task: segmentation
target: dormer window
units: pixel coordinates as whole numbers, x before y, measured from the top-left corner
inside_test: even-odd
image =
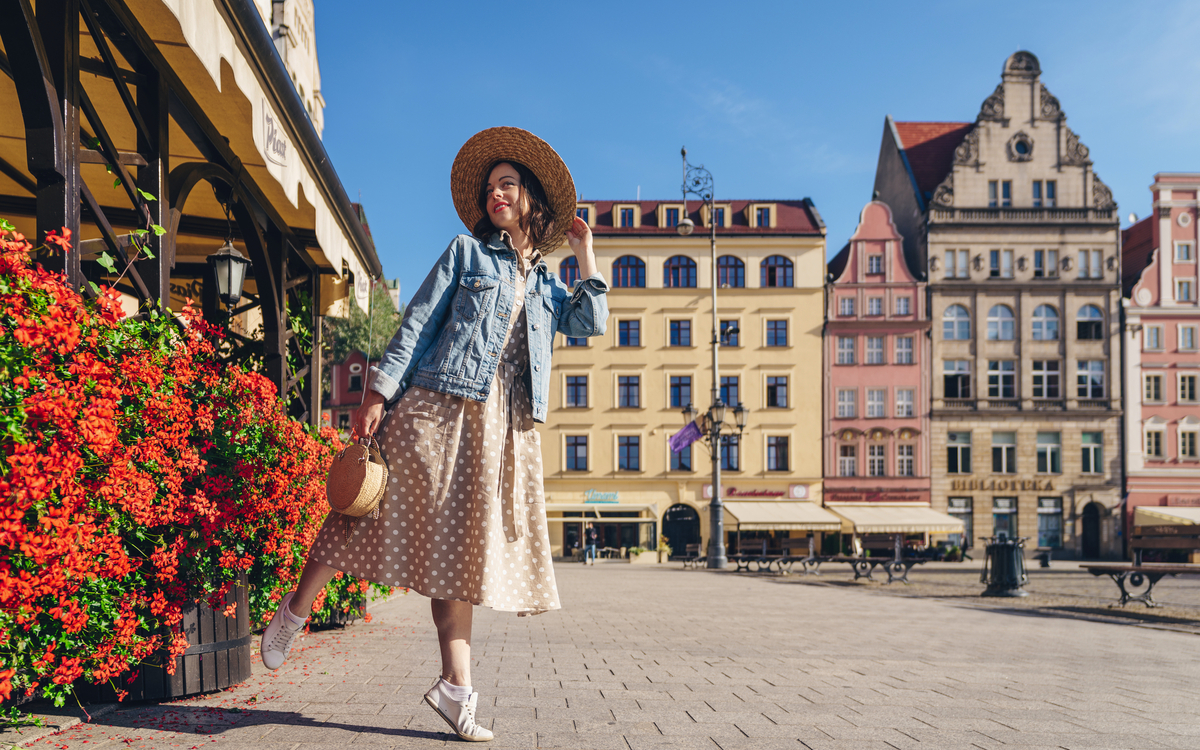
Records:
[[[582,218],[585,222],[589,222],[590,214],[590,209],[587,207],[577,207],[576,213],[577,217]]]
[[[587,223],[589,227],[595,227],[596,217],[596,208],[594,203],[577,203],[576,215]]]
[[[751,204],[747,206],[746,213],[747,222],[753,227],[758,228],[773,228],[776,224],[776,216],[774,204]]]
[[[613,226],[619,228],[635,228],[641,226],[641,213],[639,204],[614,204],[612,208]]]
[[[619,221],[620,227],[634,227],[634,209],[630,208],[620,208]]]
[[[763,227],[770,227],[770,208],[758,208],[756,211],[756,226]]]
[[[669,204],[665,203],[659,205],[656,210],[657,215],[658,227],[671,228],[677,227],[686,215],[686,210],[684,204]]]
[[[883,274],[883,256],[879,254],[873,254],[867,257],[868,263],[867,274]]]
[[[664,225],[668,227],[676,227],[679,223],[679,209],[675,208],[667,208],[664,212]]]
[[[723,228],[727,228],[731,226],[731,222],[732,210],[730,204],[716,204],[711,211],[712,215],[715,216],[717,226]],[[710,211],[708,203],[701,206],[701,215],[705,227],[713,226],[710,220]]]

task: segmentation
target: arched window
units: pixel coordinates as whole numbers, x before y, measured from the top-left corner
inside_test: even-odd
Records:
[[[766,258],[761,265],[761,274],[760,287],[793,287],[793,263],[785,257],[776,255]]]
[[[1014,317],[1011,309],[1005,305],[995,305],[989,310],[987,321],[987,340],[1014,340]]]
[[[669,258],[664,264],[664,278],[663,287],[668,288],[693,288],[697,286],[697,266],[694,260],[686,256],[679,255]]]
[[[745,288],[745,263],[737,257],[725,255],[717,258],[718,284],[719,288]]]
[[[1080,308],[1077,320],[1077,338],[1083,340],[1103,340],[1104,317],[1103,313],[1097,306],[1089,304]]]
[[[626,255],[616,259],[613,263],[612,284],[613,288],[630,288],[635,287],[640,288],[645,287],[645,265],[643,261],[635,256]]]
[[[578,261],[575,256],[569,256],[560,263],[560,278],[568,288],[573,288],[574,284],[579,280],[580,276]]]
[[[1032,339],[1037,340],[1057,340],[1059,336],[1059,316],[1057,311],[1052,305],[1040,305],[1034,310],[1032,322]]]
[[[943,338],[947,340],[967,340],[971,339],[970,330],[970,314],[964,306],[957,304],[948,306],[943,316]]]

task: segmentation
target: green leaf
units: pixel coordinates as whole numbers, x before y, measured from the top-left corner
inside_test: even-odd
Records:
[[[155,224],[151,224],[151,228],[156,236],[161,236],[166,233],[166,229],[159,225]]]
[[[0,218],[0,230],[7,232],[15,231],[15,226],[5,219]]]
[[[142,229],[135,229],[130,231],[130,234],[136,236],[140,236],[148,234],[148,230]]]
[[[88,282],[93,293],[100,295],[101,291],[98,285],[90,281]]]
[[[148,247],[142,247],[141,252],[149,259],[155,259],[156,256],[153,253]]]
[[[140,196],[144,199],[148,201],[155,201],[156,199],[154,195],[146,191],[139,188],[137,191]]]
[[[114,258],[105,251],[102,252],[97,261],[100,265],[111,273],[116,273],[116,268]]]
[[[114,180],[113,187],[115,188],[121,186],[122,182],[120,178],[119,177]]]

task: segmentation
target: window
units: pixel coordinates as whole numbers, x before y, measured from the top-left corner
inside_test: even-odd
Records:
[[[840,365],[851,365],[855,364],[855,338],[851,336],[837,336],[837,349],[836,362]]]
[[[783,256],[774,255],[767,258],[761,263],[761,269],[760,287],[793,287],[793,263]]]
[[[885,364],[884,347],[885,337],[878,337],[868,336],[866,339],[866,364]]]
[[[1182,351],[1193,351],[1197,349],[1196,340],[1196,326],[1180,326],[1178,330],[1179,332],[1179,344],[1178,349]]]
[[[1034,312],[1032,320],[1032,339],[1045,341],[1057,340],[1059,335],[1059,317],[1055,307],[1048,305],[1039,305]]]
[[[895,340],[895,364],[912,364],[914,361],[914,338],[910,336],[898,336]]]
[[[971,399],[970,360],[945,360],[943,364],[943,373],[944,382],[943,397],[947,399]]]
[[[664,279],[663,284],[665,288],[693,288],[697,286],[697,266],[694,260],[686,256],[679,255],[669,258],[664,264]]]
[[[1164,458],[1163,449],[1164,442],[1163,438],[1164,432],[1160,429],[1150,429],[1145,432],[1146,443],[1145,452],[1147,457],[1160,459]]]
[[[1147,326],[1145,329],[1145,341],[1144,348],[1147,350],[1163,350],[1163,345],[1162,326]]]
[[[673,408],[682,408],[692,403],[692,376],[670,376],[669,385],[669,390],[670,406]]]
[[[718,283],[719,288],[745,288],[745,263],[737,257],[727,255],[717,259]]]
[[[576,214],[577,216],[590,224],[589,216],[590,212],[588,207],[577,207]]]
[[[993,360],[988,362],[988,398],[993,399],[1015,399],[1015,360]]]
[[[715,207],[712,213],[716,226],[725,227],[725,207]]]
[[[1183,302],[1190,302],[1195,301],[1194,284],[1192,279],[1176,279],[1176,301]]]
[[[1063,512],[1061,498],[1038,498],[1038,548],[1060,548],[1062,544]]]
[[[788,437],[784,436],[768,436],[767,441],[767,471],[789,471],[788,446]]]
[[[1159,374],[1145,374],[1144,380],[1143,403],[1163,403],[1163,376]]]
[[[838,464],[838,476],[845,477],[852,477],[857,475],[857,453],[856,446],[852,445],[839,445]]]
[[[689,445],[678,452],[670,451],[670,470],[675,471],[693,471],[692,458],[692,450],[693,446]]]
[[[1058,360],[1034,360],[1032,364],[1032,396],[1036,399],[1061,399],[1060,363]]]
[[[349,431],[350,427],[351,413],[342,413],[338,415],[338,431]]]
[[[788,345],[788,324],[787,320],[769,320],[765,322],[767,327],[766,334],[766,346],[771,347],[784,347]]]
[[[844,296],[839,298],[839,316],[855,316],[855,298],[851,296]]]
[[[362,374],[354,374],[349,376],[349,379],[347,388],[348,392],[361,392],[363,389],[362,378]]]
[[[1189,242],[1175,242],[1175,260],[1178,262],[1190,262],[1196,260],[1193,251],[1193,245]]]
[[[618,346],[627,347],[636,347],[641,346],[640,341],[640,320],[620,320],[618,324]]]
[[[886,389],[868,389],[866,401],[866,418],[881,418],[886,417]]]
[[[1016,432],[992,432],[992,472],[998,474],[1016,474]]]
[[[1082,249],[1078,251],[1079,265],[1079,279],[1098,279],[1103,277],[1102,258],[1102,251],[1098,249],[1088,250]]]
[[[1082,454],[1081,472],[1086,473],[1093,473],[1098,474],[1103,473],[1103,432],[1083,432],[1081,436]]]
[[[770,228],[770,208],[766,207],[761,207],[756,209],[756,215],[755,226],[761,228]]]
[[[879,254],[872,254],[867,257],[868,264],[867,273],[870,274],[880,274],[884,273],[883,266],[883,256]]]
[[[949,432],[948,436],[947,451],[947,472],[953,474],[972,474],[971,463],[971,432]]]
[[[640,436],[618,436],[618,470],[635,471],[640,471]]]
[[[580,272],[577,259],[573,256],[569,256],[561,262],[559,271],[561,280],[569,288],[573,288],[575,284],[580,278]]]
[[[618,376],[618,408],[640,408],[640,376]]]
[[[867,315],[872,316],[879,316],[883,315],[883,298],[873,297],[868,299],[868,308]]]
[[[1178,401],[1183,402],[1197,402],[1197,375],[1191,374],[1179,375]]]
[[[646,284],[645,279],[645,265],[642,260],[634,256],[623,256],[613,261],[612,288],[644,288]]]
[[[943,316],[943,337],[947,340],[967,340],[971,339],[970,328],[970,314],[964,306],[957,304],[948,306]]]
[[[619,226],[623,228],[635,227],[634,216],[634,208],[619,208]]]
[[[1102,312],[1097,306],[1088,304],[1080,308],[1077,321],[1077,338],[1081,340],[1103,340],[1104,317]]]
[[[669,322],[670,336],[670,346],[675,347],[690,347],[692,344],[691,329],[691,320],[673,320]]]
[[[1055,249],[1050,249],[1042,250],[1034,250],[1033,257],[1034,262],[1033,274],[1034,278],[1053,278],[1058,276],[1058,251]]]
[[[915,450],[913,445],[909,444],[901,444],[896,446],[896,476],[915,476]]]
[[[740,470],[740,438],[736,435],[729,435],[721,437],[721,470],[736,471]]]
[[[1008,498],[993,498],[993,534],[998,537],[1016,537],[1018,529],[1017,520],[1017,498]]]
[[[785,376],[767,376],[766,399],[766,406],[769,408],[784,408],[788,407],[787,392],[788,378]]]
[[[588,471],[588,457],[587,452],[588,438],[585,436],[566,436],[566,469],[569,471]]]
[[[901,316],[906,316],[911,314],[911,298],[907,296],[900,296],[895,298],[896,315]]]
[[[1179,433],[1180,445],[1179,458],[1190,459],[1196,459],[1198,456],[1197,438],[1198,434],[1195,428],[1187,430],[1181,429]]]
[[[974,537],[973,532],[973,499],[968,497],[950,497],[948,501],[948,513],[963,523],[964,530],[962,534],[949,534],[949,542],[964,548],[969,548]]]
[[[679,225],[680,217],[680,213],[678,208],[666,208],[664,212],[664,226],[669,227],[676,227]]]
[[[990,251],[990,271],[989,276],[992,278],[1002,278],[1009,279],[1013,277],[1013,250],[1009,249],[1004,250],[994,249]]]
[[[566,378],[566,406],[570,408],[586,408],[588,405],[588,378],[586,375],[580,376],[568,375]]]
[[[1105,397],[1105,362],[1101,360],[1079,360],[1077,364],[1077,397],[1083,399],[1101,399]]]
[[[852,418],[856,417],[856,393],[855,389],[838,389],[837,394],[837,403],[836,412],[837,418]]]
[[[588,346],[588,339],[585,337],[565,337],[565,346],[570,347],[584,347]]]
[[[722,401],[727,405],[732,407],[740,403],[739,386],[739,376],[721,376],[720,396]]]
[[[898,389],[896,392],[896,417],[914,417],[915,389]]]
[[[1059,432],[1038,432],[1037,437],[1037,474],[1060,474],[1062,470],[1061,463],[1061,438]]]
[[[1045,207],[1051,208],[1056,206],[1056,180],[1047,180],[1045,184]]]
[[[1040,180],[1034,180],[1032,183],[1032,206],[1036,208],[1042,207],[1043,203],[1043,182]]]
[[[1012,310],[1007,305],[994,305],[989,312],[987,320],[987,340],[1014,340],[1014,318]]]
[[[951,249],[945,251],[946,267],[945,278],[969,278],[969,251],[965,249]]]
[[[868,475],[874,477],[881,477],[886,475],[885,446],[880,444],[873,444],[868,446]]]
[[[720,326],[721,345],[729,347],[740,347],[739,336],[740,331],[737,320],[721,320]]]
[[[990,180],[988,183],[988,207],[998,207],[998,181],[994,180]]]
[[[1011,180],[1003,180],[1001,183],[1001,207],[1010,207],[1012,204],[1012,185]]]

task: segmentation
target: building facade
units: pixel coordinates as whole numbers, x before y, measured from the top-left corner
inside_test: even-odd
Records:
[[[674,455],[667,440],[683,427],[682,411],[689,403],[702,413],[711,403],[711,287],[710,218],[717,223],[718,310],[724,337],[720,352],[720,396],[729,405],[742,404],[751,411],[743,436],[722,446],[723,492],[730,503],[780,501],[779,509],[792,500],[821,502],[820,403],[822,303],[825,268],[824,224],[811,201],[718,201],[713,217],[698,201],[599,201],[579,204],[578,213],[592,226],[598,266],[612,287],[608,297],[610,316],[606,335],[581,341],[557,337],[548,421],[541,430],[551,541],[556,555],[569,553],[578,541],[584,520],[599,522],[601,547],[656,547],[661,532],[677,552],[709,538],[710,457],[702,441]],[[570,285],[579,277],[576,261],[566,246],[546,261]],[[679,236],[676,225],[686,216],[698,225],[694,235]],[[738,528],[736,517],[727,517],[728,529]]]
[[[324,402],[324,420],[337,429],[345,441],[352,431],[354,414],[361,404],[365,396],[364,389],[369,368],[378,365],[378,360],[367,361],[367,355],[361,351],[352,351],[345,360],[330,367],[330,378],[331,390]]]
[[[1151,188],[1153,199],[1151,215],[1123,231],[1122,245],[1125,280],[1125,379],[1128,388],[1126,430],[1126,524],[1131,527],[1136,508],[1150,506],[1200,506],[1200,463],[1200,350],[1197,339],[1200,328],[1197,268],[1200,173],[1158,173]]]
[[[914,266],[927,270],[933,349],[931,446],[933,507],[964,519],[970,539],[997,534],[1030,538],[1027,547],[1057,550],[1068,556],[1099,557],[1120,553],[1121,405],[1119,302],[1121,298],[1118,213],[1110,191],[1094,172],[1088,150],[1069,127],[1060,104],[1042,82],[1038,58],[1023,50],[1006,59],[999,84],[983,103],[974,123],[886,122],[874,189],[890,205]]]

